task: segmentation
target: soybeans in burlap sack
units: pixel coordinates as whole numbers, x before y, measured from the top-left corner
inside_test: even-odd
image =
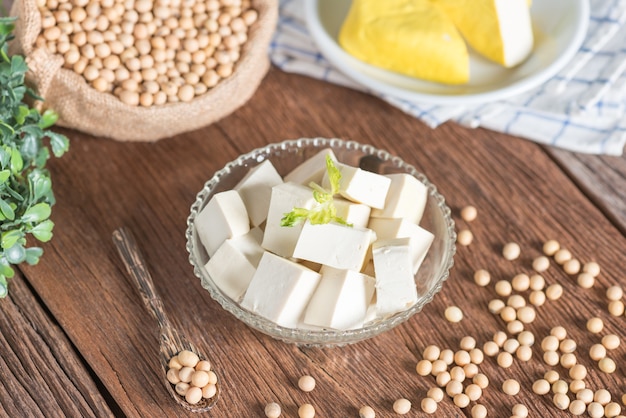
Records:
[[[17,17],[15,32],[16,37],[11,46],[11,53],[19,53],[26,57],[29,68],[27,80],[45,100],[42,107],[54,109],[59,115],[58,125],[82,131],[95,136],[125,141],[153,141],[203,127],[223,118],[242,105],[253,95],[269,68],[268,48],[277,20],[277,0],[252,0],[252,7],[258,11],[258,19],[249,29],[247,42],[242,46],[240,60],[236,63],[233,75],[221,81],[206,93],[188,102],[180,102],[148,107],[126,105],[112,94],[99,92],[88,85],[85,79],[73,71],[63,67],[63,57],[49,53],[48,49],[36,47],[35,42],[41,30],[41,16],[34,0],[15,0],[10,14]]]

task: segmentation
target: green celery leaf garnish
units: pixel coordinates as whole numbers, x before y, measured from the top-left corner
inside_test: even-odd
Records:
[[[301,208],[294,208],[291,212],[285,213],[281,221],[281,226],[291,227],[307,220],[312,224],[325,224],[331,222],[336,222],[348,226],[353,226],[347,222],[342,218],[336,216],[336,208],[332,197],[339,192],[340,187],[341,173],[330,156],[326,156],[326,167],[331,188],[330,192],[312,181],[309,186],[313,189],[313,197],[318,204],[311,209]]]

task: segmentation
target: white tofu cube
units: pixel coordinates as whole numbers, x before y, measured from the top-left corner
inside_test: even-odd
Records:
[[[323,266],[320,272],[322,276],[321,280],[310,301],[305,312],[304,320],[306,324],[327,328],[342,330],[358,328],[362,326],[375,289],[375,278],[354,271],[337,269],[327,266]]]
[[[283,180],[269,160],[266,160],[257,166],[250,169],[247,173],[233,189],[238,191],[245,205],[252,225],[255,226],[261,225],[266,219],[269,207],[272,187],[276,185],[281,184]]]
[[[408,238],[410,239],[411,250],[413,263],[413,275],[417,272],[425,257],[434,239],[434,235],[430,232],[424,229],[418,225],[402,218],[371,218],[368,227],[374,231],[379,239]]]
[[[341,173],[340,188],[339,192],[341,196],[352,201],[370,206],[373,208],[384,208],[386,198],[391,183],[391,179],[385,176],[370,172],[341,163],[336,163],[337,167]],[[326,189],[330,189],[330,182],[327,174],[325,174],[322,184]]]
[[[241,304],[244,308],[256,313],[284,327],[293,328],[297,327],[307,305],[321,278],[320,274],[292,261],[275,255],[269,252],[265,252],[252,279]]]
[[[300,208],[311,209],[316,203],[313,197],[312,189],[295,183],[287,182],[273,187],[265,230],[262,245],[266,250],[271,251],[283,257],[292,257],[294,249],[299,237],[303,224],[296,225],[291,227],[285,227],[281,226],[281,220],[286,213],[290,212],[296,207]]]
[[[323,177],[326,172],[326,156],[330,156],[334,162],[338,161],[332,149],[328,148],[319,152],[312,157],[308,159],[293,170],[284,177],[284,182],[292,182],[308,186],[312,181],[320,185]]]
[[[250,232],[244,235],[226,240],[204,266],[216,285],[228,296],[235,301],[239,301],[246,290],[255,272],[264,251],[256,237],[255,230],[251,230]]]
[[[314,225],[307,221],[302,229],[293,254],[294,257],[326,265],[340,269],[345,269],[358,271],[362,268],[371,239],[372,231],[365,228],[353,227],[332,223]]]
[[[370,206],[358,203],[355,203],[339,197],[335,197],[333,200],[336,210],[336,216],[344,220],[348,223],[354,226],[363,228],[367,227],[369,221],[371,210]]]
[[[372,247],[374,265],[376,276],[376,308],[377,316],[383,318],[408,309],[416,303],[418,298],[413,272],[413,258],[410,246],[409,238],[397,238],[388,240],[377,240]]]
[[[428,196],[428,189],[423,183],[413,176],[405,173],[391,174],[385,176],[391,179],[391,183],[383,209],[373,209],[371,213],[371,217],[384,218],[403,218],[418,225],[424,212]]]
[[[194,223],[199,237],[209,256],[212,257],[226,239],[236,237],[247,233],[250,229],[250,225],[248,215],[244,204],[238,192],[234,190],[230,190],[215,194],[197,216]]]

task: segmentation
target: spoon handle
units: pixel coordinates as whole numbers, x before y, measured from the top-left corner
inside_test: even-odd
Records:
[[[162,300],[157,293],[152,279],[146,264],[144,257],[140,251],[135,238],[131,231],[125,227],[121,227],[113,232],[113,241],[124,263],[129,274],[139,291],[145,305],[153,316],[155,317],[161,329],[170,328],[170,322],[165,312]]]

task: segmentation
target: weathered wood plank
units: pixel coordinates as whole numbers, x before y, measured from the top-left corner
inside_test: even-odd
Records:
[[[586,194],[626,236],[626,157],[595,156],[570,153],[562,150],[546,149],[553,157]]]
[[[44,416],[91,417],[114,416],[103,397],[97,384],[90,375],[90,371],[64,333],[40,304],[41,303],[24,282],[19,272],[10,282],[10,295],[0,302],[0,353],[0,387],[0,415],[11,417],[25,416],[32,417]]]
[[[485,309],[488,301],[496,296],[493,286],[480,288],[472,283],[473,270],[487,267],[495,279],[509,279],[519,272],[530,272],[530,264],[545,239],[557,238],[584,262],[595,258],[604,269],[593,290],[582,290],[555,265],[545,274],[548,283],[562,282],[566,296],[537,309],[539,318],[529,326],[539,340],[556,324],[564,325],[579,344],[578,360],[595,369],[585,352],[598,338],[583,331],[586,318],[595,314],[604,317],[607,331],[619,333],[624,319],[607,316],[603,288],[620,280],[625,239],[539,145],[483,130],[466,130],[450,123],[434,131],[384,103],[357,92],[272,70],[253,99],[245,107],[213,126],[153,144],[122,144],[65,131],[73,139],[71,153],[50,165],[58,201],[53,213],[57,232],[39,266],[25,269],[26,277],[127,416],[184,416],[162,386],[157,358],[156,326],[144,309],[112,246],[110,233],[122,224],[131,227],[137,236],[171,318],[212,358],[224,384],[224,394],[210,415],[218,417],[261,416],[264,405],[271,400],[282,403],[286,416],[295,416],[298,406],[306,401],[314,404],[320,416],[354,416],[361,404],[370,404],[383,416],[390,416],[393,400],[405,396],[417,406],[435,379],[416,376],[414,369],[423,347],[433,343],[456,350],[461,336],[474,335],[481,345],[496,331],[504,328],[503,322]],[[470,202],[479,208],[479,218],[469,226],[459,222],[459,228],[470,227],[476,239],[469,248],[459,248],[451,278],[442,291],[423,312],[385,335],[349,347],[330,349],[306,349],[276,341],[244,326],[221,309],[200,286],[188,263],[184,240],[185,220],[196,193],[213,173],[242,152],[279,140],[307,136],[335,136],[369,143],[388,150],[422,170],[439,188],[455,212]],[[502,370],[489,358],[480,367],[493,381],[481,401],[489,407],[491,416],[508,416],[514,402],[526,402],[533,416],[568,416],[554,408],[547,397],[535,397],[528,386],[547,369],[535,344],[533,361]],[[622,365],[612,376],[594,371],[588,385],[609,387],[617,398]],[[499,254],[503,242],[518,241],[524,250],[521,260],[506,262]],[[521,380],[524,390],[516,399],[505,396],[498,387],[508,375]],[[457,303],[466,314],[460,324],[449,324],[442,318],[444,308]],[[319,381],[314,392],[306,394],[296,388],[297,379],[307,372]],[[448,400],[439,405],[444,416],[465,415]],[[612,356],[624,357],[624,344]],[[59,286],[57,277],[63,277],[65,286]]]

